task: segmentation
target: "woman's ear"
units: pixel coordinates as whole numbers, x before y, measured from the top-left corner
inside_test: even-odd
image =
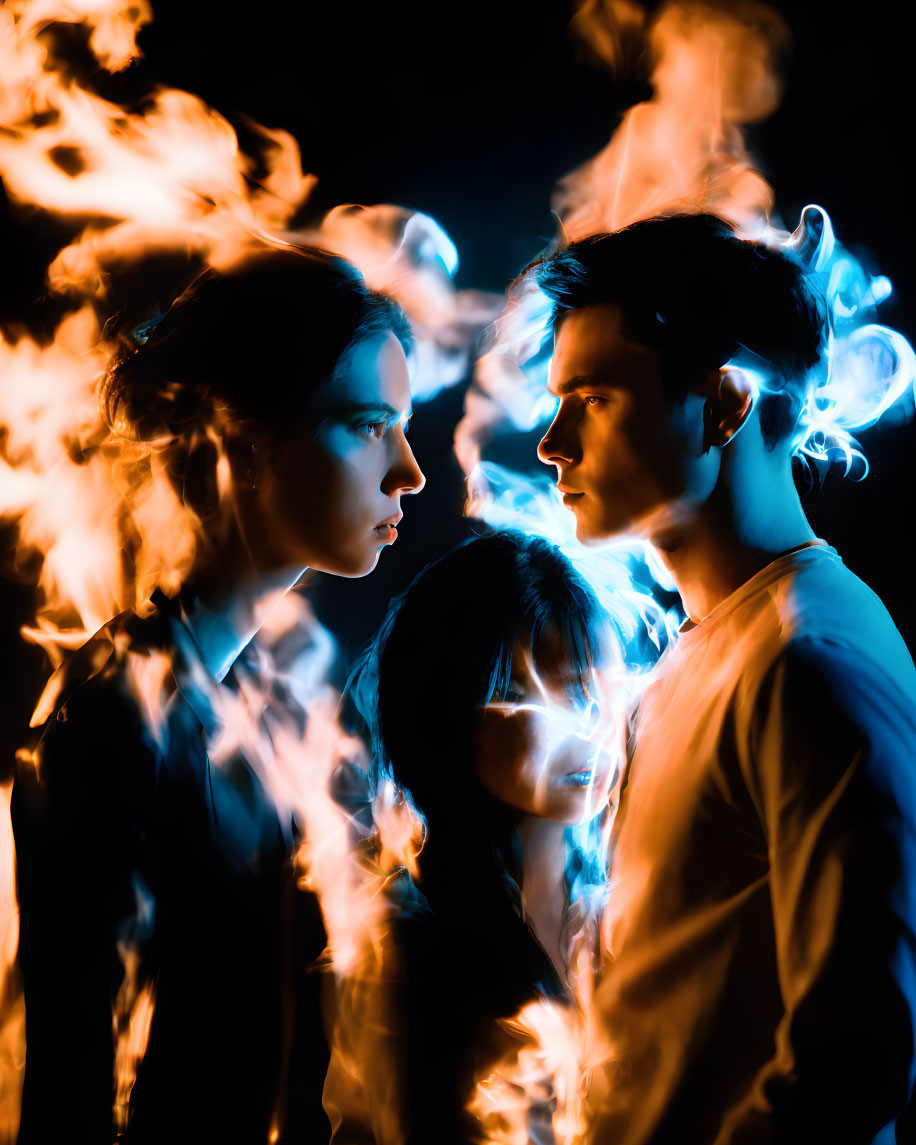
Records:
[[[236,495],[255,494],[265,486],[271,474],[271,464],[276,441],[271,435],[252,421],[243,421],[233,427],[233,432],[224,439],[224,449],[229,462],[232,485]]]
[[[706,377],[704,385],[705,401],[703,409],[704,433],[703,440],[704,452],[708,453],[713,446],[721,448],[727,444],[746,423],[754,404],[756,396],[756,389],[750,377],[743,370],[730,366],[724,366]]]

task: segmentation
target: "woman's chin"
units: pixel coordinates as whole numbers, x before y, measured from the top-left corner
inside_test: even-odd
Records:
[[[358,579],[369,575],[376,568],[382,548],[378,548],[370,551],[331,555],[322,560],[313,562],[310,567],[317,571],[349,579]]]

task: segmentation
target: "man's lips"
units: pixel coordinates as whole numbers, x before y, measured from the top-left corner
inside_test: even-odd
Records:
[[[573,502],[585,495],[581,491],[577,491],[569,487],[558,483],[557,488],[562,494],[563,503],[566,504]]]

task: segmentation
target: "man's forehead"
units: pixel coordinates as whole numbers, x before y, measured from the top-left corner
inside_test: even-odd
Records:
[[[608,302],[572,310],[564,315],[556,327],[554,352],[550,372],[550,385],[554,388],[573,378],[591,377],[598,381],[605,379],[610,383],[619,384],[635,370],[639,373],[654,372],[658,366],[658,357],[655,352],[627,338],[623,331],[624,313],[618,305]]]

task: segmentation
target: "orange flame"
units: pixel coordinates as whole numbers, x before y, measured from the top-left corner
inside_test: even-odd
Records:
[[[220,729],[207,746],[209,760],[216,768],[240,754],[254,770],[282,817],[292,817],[303,836],[295,855],[302,888],[317,894],[329,940],[323,961],[339,976],[352,975],[378,945],[379,930],[387,909],[381,892],[386,872],[381,865],[363,858],[361,846],[370,831],[355,822],[334,795],[333,782],[342,769],[354,769],[365,775],[368,760],[361,740],[343,731],[337,718],[339,695],[324,679],[334,644],[301,595],[292,593],[274,598],[255,644],[259,659],[256,674],[237,666],[238,692],[210,681],[208,698]],[[389,799],[379,817],[388,850],[406,865],[412,863],[420,847],[421,831],[410,819],[406,808]],[[282,679],[307,718],[304,735],[292,709],[277,704],[271,697],[272,685]],[[158,669],[148,666],[153,692]]]
[[[297,144],[287,133],[253,126],[264,143],[259,165],[266,173],[254,183],[255,161],[241,153],[234,129],[224,118],[191,93],[165,88],[152,93],[143,111],[128,111],[71,82],[61,61],[51,56],[38,34],[52,21],[82,23],[91,28],[90,46],[104,69],[125,68],[138,54],[134,38],[141,24],[152,19],[148,4],[23,0],[0,11],[0,49],[6,66],[0,79],[0,170],[11,198],[63,216],[96,216],[100,220],[57,256],[48,272],[52,288],[95,298],[104,295],[110,265],[123,265],[157,248],[195,250],[211,265],[231,264],[251,234],[283,227],[309,194],[316,179],[302,172]]]
[[[652,98],[630,109],[605,149],[561,183],[555,202],[569,240],[602,231],[613,231],[645,217],[672,212],[714,212],[744,230],[756,233],[766,222],[773,203],[772,190],[757,169],[742,137],[741,126],[767,118],[777,108],[783,91],[777,65],[790,40],[787,26],[775,10],[757,0],[736,0],[726,5],[697,0],[669,0],[649,22],[637,4],[608,0],[603,4],[588,0],[580,7],[576,28],[595,52],[613,64],[620,60],[620,45],[644,22],[652,64]]]
[[[114,1073],[116,1090],[114,1108],[115,1124],[119,1133],[127,1129],[130,1097],[135,1082],[138,1068],[146,1051],[155,1004],[155,992],[152,983],[146,983],[136,993],[132,988],[134,984],[130,970],[126,968],[127,972],[115,1002],[113,1013],[116,1044]]]
[[[9,810],[11,784],[0,784],[0,1145],[13,1145],[18,1133],[20,1103],[25,1061],[25,1011],[21,983],[15,963],[18,942],[19,922],[15,885],[15,857]]]
[[[567,979],[572,996],[566,1001],[544,998],[528,1003],[512,1018],[501,1023],[518,1044],[478,1080],[467,1109],[479,1120],[483,1145],[526,1145],[533,1141],[551,1141],[558,1145],[578,1145],[585,1140],[589,1125],[586,1099],[594,1069],[614,1054],[592,1000],[599,960],[601,916],[593,911],[580,915],[580,925],[571,938]]]
[[[527,1004],[515,1018],[501,1023],[514,1037],[523,1041],[522,1046],[479,1081],[468,1108],[479,1119],[485,1145],[527,1145],[534,1140],[553,1140],[559,1145],[574,1145],[583,1140],[587,1127],[584,1111],[587,1076],[583,1069],[583,1037],[577,1013],[574,1008],[543,999]]]
[[[378,864],[381,871],[404,868],[414,881],[418,878],[418,859],[425,840],[425,826],[412,807],[408,799],[388,780],[382,785],[373,802],[372,817],[377,831],[380,848]]]
[[[194,560],[198,521],[180,503],[166,476],[158,444],[137,445],[108,432],[99,413],[96,388],[114,349],[103,339],[96,310],[103,314],[113,278],[153,252],[194,252],[199,264],[226,265],[238,257],[254,233],[269,238],[266,228],[284,226],[311,190],[315,178],[302,173],[297,146],[287,133],[254,128],[264,143],[259,182],[250,179],[255,163],[241,152],[232,126],[193,95],[170,89],[156,91],[141,112],[128,111],[80,87],[66,72],[66,62],[51,54],[40,33],[54,22],[85,24],[101,67],[125,68],[137,57],[136,32],[152,15],[148,5],[98,0],[35,0],[6,5],[0,12],[0,125],[0,173],[13,203],[34,203],[56,216],[97,219],[54,258],[47,275],[52,291],[71,296],[79,308],[62,320],[50,344],[40,346],[26,336],[0,343],[0,362],[6,382],[0,400],[0,424],[6,428],[5,454],[0,464],[0,516],[17,518],[22,552],[41,552],[42,612],[28,636],[45,647],[56,666],[65,647],[75,646],[125,607],[147,612],[149,597],[158,586],[173,594]],[[128,577],[124,556],[134,568]]]

